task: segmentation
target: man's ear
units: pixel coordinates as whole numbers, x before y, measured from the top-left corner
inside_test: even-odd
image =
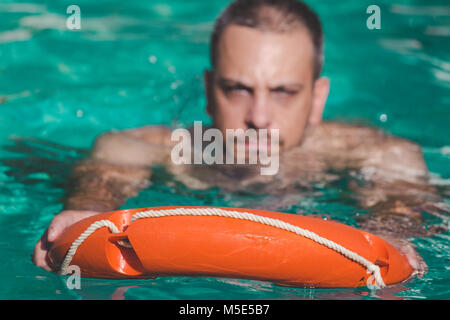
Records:
[[[312,103],[312,107],[309,118],[309,125],[318,125],[322,122],[322,118],[325,105],[328,97],[330,86],[330,82],[328,78],[324,77],[320,77],[319,79],[315,80],[313,91]]]
[[[213,71],[206,69],[204,72],[204,84],[205,88],[206,106],[206,111],[209,116],[212,116],[213,97],[212,93],[213,87]]]

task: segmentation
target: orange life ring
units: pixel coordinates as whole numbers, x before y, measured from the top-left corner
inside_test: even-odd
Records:
[[[280,285],[308,287],[356,287],[370,285],[383,286],[400,282],[411,276],[413,270],[406,257],[387,242],[374,235],[334,221],[328,221],[313,217],[251,209],[199,207],[180,207],[176,206],[123,210],[99,214],[78,222],[66,230],[52,246],[49,252],[50,259],[55,267],[71,264],[79,266],[82,277],[95,278],[152,278],[162,276],[206,276],[270,281]],[[147,219],[145,214],[158,215]]]

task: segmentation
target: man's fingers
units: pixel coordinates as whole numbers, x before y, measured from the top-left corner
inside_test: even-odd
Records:
[[[48,229],[48,241],[53,242],[62,234],[65,229],[78,221],[93,215],[99,214],[99,212],[91,211],[66,211],[54,217]]]
[[[60,231],[58,230],[61,229],[57,225],[52,222],[48,229],[48,241],[51,242],[55,241],[59,235]]]
[[[62,232],[72,221],[68,221],[68,219],[61,219],[61,216],[55,216],[52,221],[48,229],[48,240],[49,242],[53,242],[59,237]]]
[[[35,246],[34,251],[32,258],[33,262],[38,266],[48,271],[53,271],[52,268],[53,266],[48,255],[51,243],[57,240],[57,239],[64,231],[68,227],[80,220],[93,215],[98,214],[98,212],[90,211],[70,211],[68,210],[61,213],[53,218],[48,228],[40,239]]]
[[[48,271],[52,271],[51,267],[48,265],[47,261],[48,243],[46,240],[47,234],[46,236],[46,232],[43,237],[39,240],[35,246],[34,252],[32,256],[32,260],[34,264]]]

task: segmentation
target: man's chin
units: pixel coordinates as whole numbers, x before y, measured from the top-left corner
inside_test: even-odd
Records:
[[[237,145],[234,146],[234,152],[233,152],[235,160],[240,159],[242,163],[243,158],[247,164],[250,159],[261,159],[261,157],[272,157],[278,155],[282,151],[282,147],[280,146],[277,148],[273,148],[269,145],[270,146],[260,146],[248,144],[244,144],[239,146]]]

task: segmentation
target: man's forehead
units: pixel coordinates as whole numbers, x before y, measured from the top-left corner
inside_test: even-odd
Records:
[[[291,82],[298,82],[299,78],[310,77],[313,70],[313,60],[314,48],[309,34],[306,28],[302,28],[298,27],[291,31],[287,32],[278,32],[264,31],[254,28],[236,25],[230,25],[225,30],[218,44],[218,57],[217,70],[221,78],[231,79],[251,82],[255,78],[269,78],[274,82],[286,83]]]

